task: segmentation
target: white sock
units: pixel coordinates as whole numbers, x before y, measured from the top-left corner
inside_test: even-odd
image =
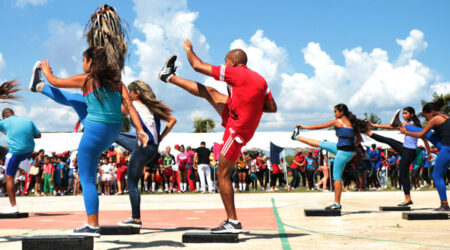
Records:
[[[187,183],[184,183],[184,190],[186,193],[188,185]]]
[[[165,190],[168,190],[168,185],[169,184],[165,183]]]
[[[148,190],[148,181],[144,181],[144,185],[146,193]]]
[[[198,191],[200,188],[200,183],[198,182],[196,182],[196,190]]]
[[[234,220],[228,219],[228,221],[234,224],[238,224],[240,222],[238,220]]]
[[[243,191],[246,191],[246,183],[243,183]]]
[[[242,188],[243,184],[241,183],[239,183],[239,191],[242,191]]]
[[[235,188],[235,183],[233,181],[232,186],[234,190]]]
[[[152,182],[152,191],[155,191],[156,183],[154,182]]]
[[[173,190],[173,183],[168,184],[170,185],[170,190]]]

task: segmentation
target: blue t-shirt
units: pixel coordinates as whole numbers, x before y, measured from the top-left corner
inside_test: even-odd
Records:
[[[40,134],[40,132],[35,125],[29,118],[15,116],[11,116],[1,121],[0,122],[0,131],[5,131],[9,148],[9,152],[15,155],[19,155],[33,152],[35,146],[34,137]]]
[[[395,165],[397,161],[397,157],[393,156],[388,159],[388,163],[390,164],[390,167],[395,168]]]
[[[306,169],[309,170],[313,170],[315,169],[314,158],[311,157],[311,158],[307,156],[305,159],[306,163]]]
[[[371,160],[371,165],[372,165],[373,168],[377,168],[381,167],[381,151],[377,149],[374,150],[370,149],[367,152],[370,160]],[[373,160],[371,159],[375,159],[376,160]]]

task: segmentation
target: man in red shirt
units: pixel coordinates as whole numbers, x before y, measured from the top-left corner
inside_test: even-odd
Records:
[[[300,175],[300,167],[303,167],[303,162],[304,164],[305,156],[301,153],[303,152],[299,150],[294,158],[294,159],[291,165],[291,170],[293,178],[290,185],[292,189],[297,189],[299,185],[301,173]]]
[[[179,77],[175,75],[175,64],[176,56],[174,55],[169,58],[159,75],[160,79],[165,82],[169,82],[178,86],[186,90],[193,95],[206,99],[216,110],[222,118],[222,124],[225,128],[220,154],[219,164],[217,174],[221,197],[224,204],[228,219],[220,226],[211,230],[212,233],[238,233],[242,232],[242,227],[238,220],[235,208],[234,199],[234,194],[231,183],[231,170],[238,158],[242,147],[249,142],[258,126],[263,112],[276,112],[277,108],[267,84],[262,76],[246,67],[247,61],[247,55],[243,50],[239,49],[232,50],[228,52],[225,58],[225,65],[219,66],[214,66],[203,62],[195,55],[190,40],[184,40],[184,47],[189,61],[194,70],[205,75],[214,77],[216,80],[225,81],[228,85],[228,96],[222,94],[213,88],[188,80]]]

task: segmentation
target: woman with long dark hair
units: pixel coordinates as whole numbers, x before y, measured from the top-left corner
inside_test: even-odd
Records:
[[[140,193],[138,187],[139,181],[145,166],[153,161],[157,157],[159,144],[171,130],[176,123],[176,119],[171,113],[173,112],[171,108],[157,99],[151,87],[143,81],[137,80],[129,84],[128,88],[132,102],[138,113],[140,120],[142,121],[144,130],[150,139],[146,147],[140,147],[137,145],[136,136],[121,133],[116,140],[117,143],[132,152],[129,163],[127,173],[127,181],[132,212],[132,217],[122,222],[117,223],[121,226],[134,227],[140,228],[142,225],[140,213]],[[160,132],[161,120],[168,122],[163,132]]]
[[[390,138],[384,137],[369,130],[365,134],[375,140],[387,144],[398,153],[401,157],[399,164],[399,181],[403,189],[405,200],[397,206],[408,206],[413,204],[410,193],[411,185],[410,180],[409,167],[416,157],[417,138],[409,136],[405,136],[403,143]],[[413,126],[420,128],[421,126],[420,121],[415,113],[415,109],[411,107],[405,107],[402,111],[402,115],[405,122],[403,124]],[[398,117],[401,110],[398,110],[395,114],[391,124],[387,125],[377,124],[371,124],[372,127],[386,129],[399,129],[402,124],[396,121],[399,121]],[[427,149],[428,155],[431,158],[430,148],[427,140],[423,139],[424,143]]]
[[[439,208],[435,209],[435,211],[441,211],[446,212],[450,211],[447,198],[446,189],[446,185],[444,180],[445,174],[450,165],[450,118],[448,114],[441,112],[441,109],[445,104],[442,99],[441,101],[428,103],[423,106],[422,112],[428,122],[425,128],[421,129],[416,127],[405,125],[399,130],[406,135],[418,138],[422,138],[424,137],[430,141],[440,150],[435,160],[435,166],[433,170],[432,176],[440,198],[441,204]],[[430,130],[433,129],[434,133]]]
[[[99,210],[99,204],[96,186],[96,173],[100,154],[116,139],[122,128],[122,122],[121,105],[124,105],[136,127],[139,144],[147,145],[148,137],[144,131],[135,108],[132,104],[126,87],[120,80],[120,72],[117,67],[109,65],[105,47],[92,47],[83,52],[83,64],[84,74],[77,75],[67,78],[58,78],[53,75],[48,61],[44,59],[40,62],[36,63],[30,85],[31,90],[41,92],[61,104],[72,106],[79,116],[84,126],[84,132],[78,148],[78,161],[80,181],[82,186],[88,223],[84,226],[69,232],[73,235],[87,235],[99,237],[100,233],[98,214]],[[81,98],[79,94],[63,92],[56,88],[80,88],[84,94]],[[52,86],[43,83],[38,85],[42,80],[40,76],[40,70]]]
[[[359,144],[362,140],[360,134],[366,132],[368,125],[364,121],[357,119],[355,115],[351,113],[345,104],[337,104],[334,108],[334,115],[336,119],[323,124],[307,126],[299,124],[296,127],[291,138],[311,146],[314,147],[318,147],[326,150],[336,156],[335,159],[333,169],[333,175],[335,191],[335,198],[333,204],[325,208],[328,210],[338,210],[342,209],[341,203],[342,183],[342,176],[346,163],[351,160],[355,150],[355,146]],[[304,129],[311,130],[328,128],[330,127],[334,127],[336,131],[336,136],[339,138],[337,143],[326,141],[320,141],[304,137],[300,135],[300,129]]]

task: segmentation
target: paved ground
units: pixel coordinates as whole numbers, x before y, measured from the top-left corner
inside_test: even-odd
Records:
[[[431,249],[450,248],[450,220],[434,221],[411,221],[403,220],[400,212],[380,212],[378,207],[394,205],[402,201],[402,192],[347,192],[343,194],[343,215],[339,217],[305,217],[303,212],[304,208],[321,208],[329,204],[333,197],[333,193],[245,193],[236,195],[238,214],[246,232],[240,235],[240,244],[185,244],[181,242],[182,234],[189,231],[201,231],[217,225],[226,217],[218,194],[196,195],[146,195],[142,197],[142,208],[143,228],[140,235],[122,236],[103,236],[95,241],[95,249],[140,249],[150,247],[170,248],[183,247],[195,249],[298,249],[302,248],[327,249],[344,249],[355,248],[378,249],[398,248],[405,249]],[[20,197],[18,201],[21,211],[30,212],[30,217],[25,219],[0,219],[0,249],[20,249],[22,238],[35,235],[64,235],[67,230],[83,225],[85,221],[82,197],[65,196],[67,197]],[[131,216],[128,196],[101,196],[100,201],[100,218],[102,225],[111,225]],[[411,208],[418,213],[426,211],[438,206],[438,197],[436,191],[412,192],[415,205]],[[7,198],[0,198],[0,208],[8,203]]]

